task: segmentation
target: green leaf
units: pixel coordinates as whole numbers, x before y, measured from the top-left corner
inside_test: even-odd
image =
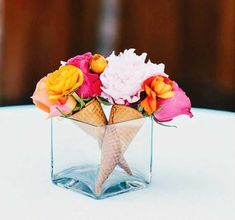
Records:
[[[75,112],[81,109],[81,107],[80,106],[76,106],[73,110]]]
[[[137,108],[137,109],[139,112],[143,112],[143,107],[139,104]]]
[[[88,102],[93,98],[86,98],[81,100],[85,101],[83,102]]]
[[[173,125],[169,125],[162,123],[159,122],[155,120],[157,124],[158,124],[162,126],[169,127],[177,128],[177,126]]]
[[[143,113],[144,117],[149,117],[148,113],[144,111]]]
[[[99,102],[103,104],[108,106],[113,105],[105,99],[101,97],[97,97],[99,96],[96,97]]]
[[[60,112],[62,116],[66,118],[70,116],[66,114],[57,107],[56,109]]]

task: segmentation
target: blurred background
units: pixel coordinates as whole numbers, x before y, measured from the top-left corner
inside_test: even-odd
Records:
[[[90,51],[109,55],[114,49],[117,53],[127,48],[136,48],[137,55],[143,52],[148,52],[148,57],[153,62],[166,64],[166,71],[187,93],[191,98],[193,107],[201,107],[235,111],[235,0],[120,0],[0,0],[0,106],[9,105],[27,104],[31,103],[31,96],[38,80],[48,73],[58,68],[61,60],[66,60],[72,56]]]

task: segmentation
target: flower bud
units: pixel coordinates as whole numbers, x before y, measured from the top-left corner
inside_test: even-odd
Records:
[[[99,74],[103,72],[107,65],[107,61],[106,60],[103,56],[99,54],[94,54],[96,55],[93,55],[91,60],[90,63],[90,69],[94,72]]]

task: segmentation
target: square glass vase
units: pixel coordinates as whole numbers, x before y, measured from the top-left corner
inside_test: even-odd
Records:
[[[146,188],[151,181],[152,171],[152,154],[155,137],[155,135],[152,117],[146,117],[113,124],[104,126],[95,126],[69,118],[61,118],[51,118],[51,175],[52,181],[55,185],[81,193],[96,199],[101,199],[119,194]]]

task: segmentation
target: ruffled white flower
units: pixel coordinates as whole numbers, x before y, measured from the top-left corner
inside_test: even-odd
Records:
[[[114,52],[108,57],[106,58],[108,61],[108,65],[104,71],[100,76],[100,79],[102,83],[102,92],[101,96],[106,99],[111,103],[120,104],[127,104],[136,102],[140,99],[141,85],[143,81],[152,76],[156,75],[160,75],[167,76],[164,72],[164,64],[154,64],[149,59],[147,63],[145,63],[147,54],[143,53],[139,56],[134,53],[135,49],[129,49],[121,53],[117,56]]]

